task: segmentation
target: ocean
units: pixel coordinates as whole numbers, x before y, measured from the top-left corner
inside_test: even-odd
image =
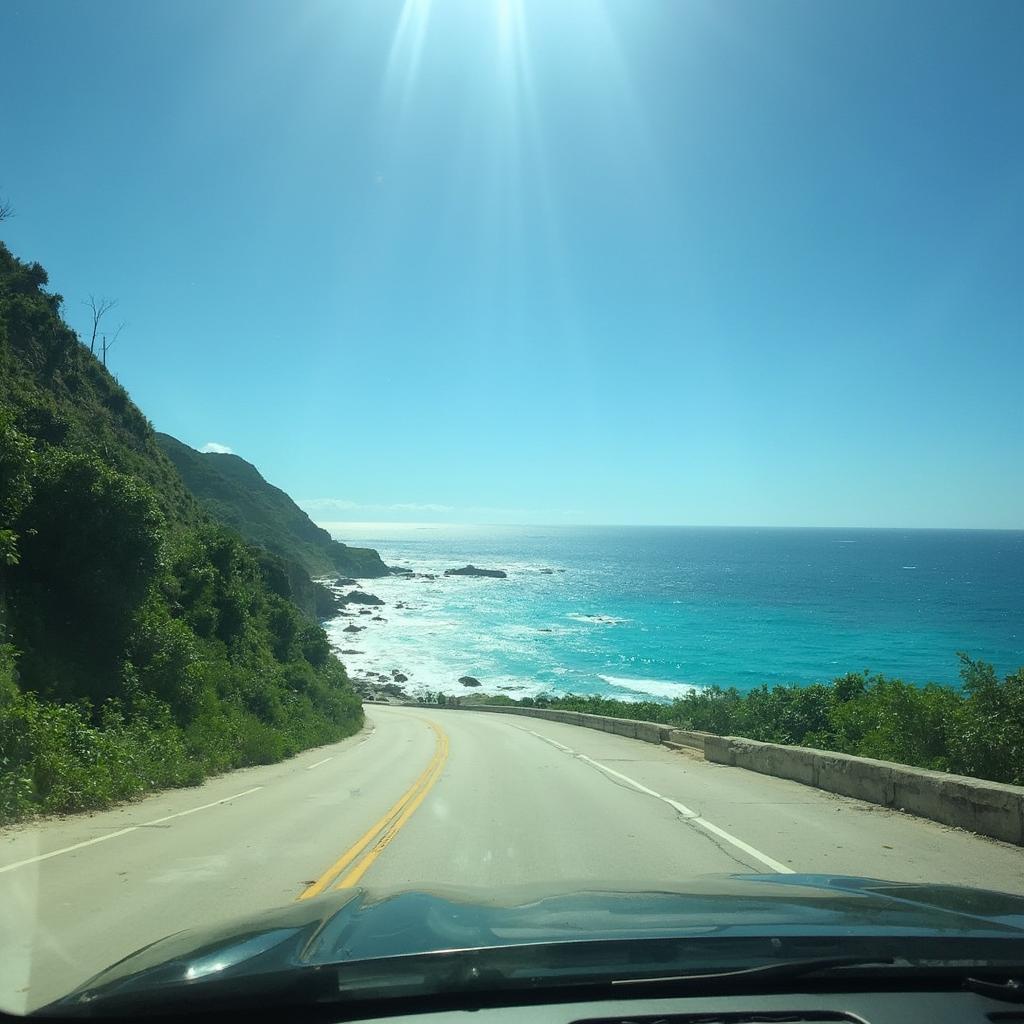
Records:
[[[595,694],[627,700],[670,699],[694,688],[716,684],[746,691],[764,684],[821,682],[851,671],[868,670],[914,682],[958,683],[957,650],[994,664],[1002,674],[1024,665],[1024,531],[965,531],[832,529],[494,527],[352,523],[333,526],[339,540],[377,548],[387,564],[414,571],[418,577],[367,581],[364,588],[385,600],[378,622],[370,616],[340,617],[326,624],[329,635],[353,677],[396,669],[408,676],[407,691],[469,692],[457,680],[465,674],[481,679],[483,690],[518,697],[545,692]],[[443,577],[444,570],[469,564],[506,570],[508,579]]]

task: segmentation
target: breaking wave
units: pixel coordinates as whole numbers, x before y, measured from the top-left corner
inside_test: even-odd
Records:
[[[689,693],[698,692],[703,688],[694,684],[654,679],[632,678],[601,674],[597,677],[608,685],[664,699],[670,699],[684,696]]]

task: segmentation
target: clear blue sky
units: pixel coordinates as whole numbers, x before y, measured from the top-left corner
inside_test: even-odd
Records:
[[[1024,527],[1024,2],[764,0],[446,0],[5,2],[0,27],[0,190],[17,209],[0,233],[18,255],[44,263],[75,327],[86,325],[81,301],[89,292],[117,297],[126,327],[111,366],[156,426],[198,447],[212,441],[236,450],[323,520]]]

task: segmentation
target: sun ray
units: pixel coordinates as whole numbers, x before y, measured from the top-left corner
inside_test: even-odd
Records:
[[[431,14],[432,0],[405,0],[395,31],[387,61],[384,83],[385,97],[397,100],[400,122],[405,119],[418,80]]]

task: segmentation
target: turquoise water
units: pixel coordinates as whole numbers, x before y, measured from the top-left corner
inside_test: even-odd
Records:
[[[413,688],[463,692],[458,676],[476,675],[490,691],[502,688],[514,696],[547,691],[603,694],[627,699],[670,698],[694,686],[733,685],[744,691],[764,683],[822,681],[848,671],[867,669],[917,682],[957,682],[957,649],[994,663],[1003,673],[1024,665],[1024,531],[941,531],[798,529],[461,527],[347,523],[336,532],[341,539],[378,548],[387,563],[432,575],[468,563],[507,570],[508,580],[457,578],[380,580],[367,587],[387,601],[383,623],[366,616],[334,620],[327,628],[353,675],[401,670]],[[363,628],[358,634],[341,632],[351,622]]]

